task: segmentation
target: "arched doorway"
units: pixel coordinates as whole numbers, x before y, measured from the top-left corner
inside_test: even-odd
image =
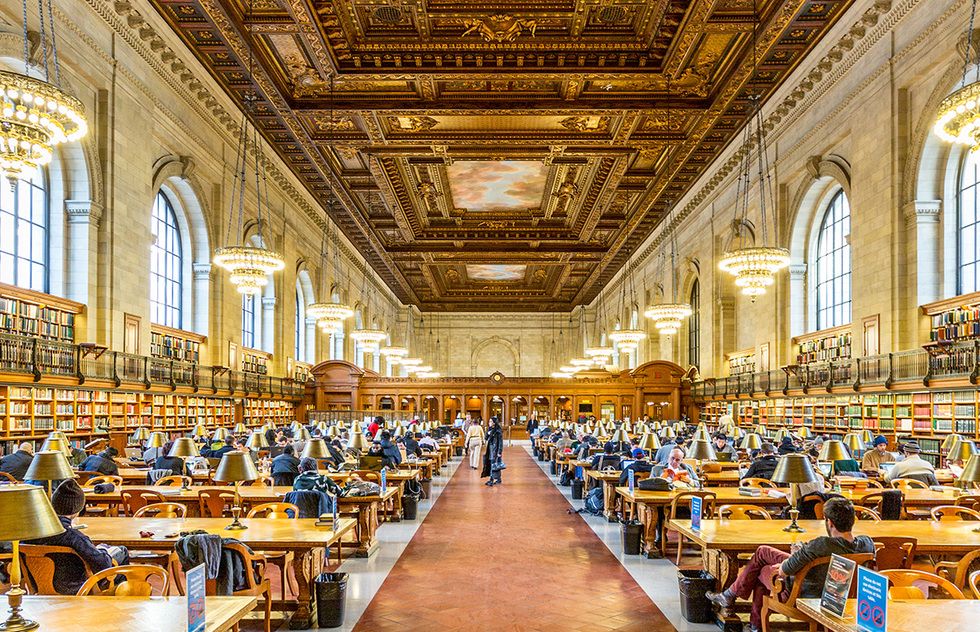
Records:
[[[378,410],[395,410],[394,396],[385,396],[381,396],[378,400]]]
[[[450,423],[460,414],[462,409],[460,399],[455,395],[445,396],[443,401],[444,411],[444,416],[443,420]]]
[[[516,396],[512,398],[511,405],[511,417],[515,419],[518,424],[522,425],[526,424],[529,414],[528,401],[522,396]]]
[[[489,414],[491,417],[496,416],[501,422],[504,425],[509,424],[509,419],[504,418],[504,401],[502,397],[498,395],[495,395],[490,398],[489,407]]]
[[[476,396],[468,396],[465,401],[465,414],[469,414],[472,419],[477,420],[483,420],[483,402],[481,398]]]
[[[438,420],[438,409],[439,401],[437,397],[432,395],[428,395],[423,398],[422,405],[422,411],[428,420]]]
[[[532,406],[532,415],[537,419],[541,420],[548,419],[550,415],[550,398],[543,396],[537,396],[533,399]]]
[[[572,416],[572,399],[563,395],[556,398],[556,410],[555,415],[557,420],[566,421],[570,420]]]
[[[402,396],[400,400],[400,411],[411,412],[417,410],[418,405],[414,396],[409,395],[405,396]]]

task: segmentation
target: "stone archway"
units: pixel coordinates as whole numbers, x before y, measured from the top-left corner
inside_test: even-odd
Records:
[[[506,376],[519,376],[520,368],[520,352],[513,343],[498,336],[492,336],[474,345],[471,355],[471,375],[476,376],[489,375],[498,371]]]

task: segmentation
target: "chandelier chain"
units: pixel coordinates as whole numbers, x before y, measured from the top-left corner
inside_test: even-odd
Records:
[[[52,54],[52,58],[54,67],[55,81],[55,85],[61,86],[60,66],[58,58],[58,53],[56,41],[56,31],[54,27],[54,18],[51,0],[47,0],[48,16],[48,20],[50,27]]]
[[[42,49],[42,60],[45,78],[45,82],[50,82],[48,61],[47,44],[44,10],[44,0],[38,0],[38,9],[40,38],[40,42]]]

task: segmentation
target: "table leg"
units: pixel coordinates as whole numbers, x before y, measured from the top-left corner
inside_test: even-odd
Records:
[[[294,552],[293,569],[297,587],[296,609],[290,618],[289,629],[308,629],[314,627],[314,615],[313,598],[311,586],[313,579],[321,570],[324,549],[317,548]]]
[[[376,551],[379,545],[376,540],[375,536],[378,524],[379,501],[375,501],[368,504],[361,505],[358,515],[358,524],[360,536],[359,546],[355,554],[356,557],[368,557]]]
[[[603,488],[604,514],[608,522],[615,522],[617,521],[615,509],[616,496],[615,491],[615,485],[605,481],[603,481]]]

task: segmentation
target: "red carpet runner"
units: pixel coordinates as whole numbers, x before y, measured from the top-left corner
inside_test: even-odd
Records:
[[[405,630],[531,631],[675,630],[608,549],[578,515],[567,515],[568,504],[522,446],[506,448],[502,487],[486,488],[482,478],[464,462],[405,550],[355,628],[360,631]]]

